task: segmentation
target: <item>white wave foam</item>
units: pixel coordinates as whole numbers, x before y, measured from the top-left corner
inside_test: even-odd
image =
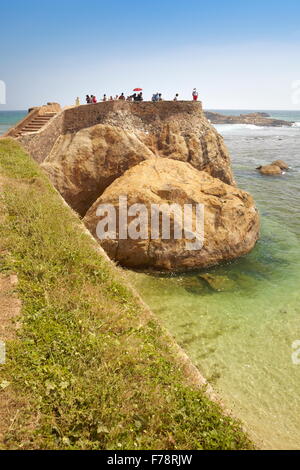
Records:
[[[300,126],[300,122],[296,122],[291,126],[294,127],[299,128]]]
[[[251,124],[215,124],[216,129],[220,131],[220,132],[244,130],[248,129],[249,130],[253,130],[257,131],[258,130],[262,130],[266,128],[264,127]]]

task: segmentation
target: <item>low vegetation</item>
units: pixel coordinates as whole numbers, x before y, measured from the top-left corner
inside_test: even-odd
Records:
[[[18,329],[17,338],[7,344],[8,357],[6,364],[0,367],[0,401],[3,390],[15,397],[15,405],[17,409],[0,445],[4,449],[250,449],[252,445],[238,423],[223,414],[219,406],[208,399],[204,391],[191,386],[175,359],[170,342],[160,326],[147,312],[123,279],[121,274],[96,250],[94,242],[82,229],[80,220],[63,202],[39,168],[17,143],[9,139],[1,139],[0,144],[1,223],[0,232],[0,275],[16,273],[18,278],[17,294],[22,302],[21,328]]]

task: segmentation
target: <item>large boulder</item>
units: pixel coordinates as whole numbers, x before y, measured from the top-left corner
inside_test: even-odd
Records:
[[[231,167],[230,158],[222,138],[210,124],[203,114],[200,106],[190,106],[190,103],[175,103],[171,102],[151,103],[125,103],[113,103],[113,108],[104,113],[99,124],[64,133],[59,137],[50,154],[42,164],[54,185],[73,209],[83,216],[91,205],[115,179],[119,177],[128,169],[145,160],[157,157],[169,158],[189,163],[195,168],[206,172],[228,184],[235,185]],[[72,118],[77,111],[91,113],[98,109],[96,104],[95,107],[80,107],[70,111]],[[74,126],[78,123],[74,119]]]
[[[154,158],[153,154],[138,138],[135,134],[131,134],[121,128],[108,125],[98,125],[78,131],[74,135],[70,133],[60,136],[49,156],[41,166],[47,173],[54,185],[70,206],[83,216],[93,203],[114,180],[123,174],[127,169],[148,158]]]
[[[288,170],[289,168],[288,164],[282,160],[277,160],[271,163],[273,164],[270,165],[275,165],[280,167],[282,171],[283,170]]]
[[[273,176],[278,176],[282,175],[282,171],[280,167],[278,165],[272,164],[271,165],[267,165],[261,166],[257,168],[260,172],[262,175]]]
[[[261,174],[269,176],[278,176],[282,175],[285,171],[289,169],[289,167],[287,163],[282,160],[277,160],[268,165],[260,166],[257,168],[260,172]]]
[[[123,265],[134,268],[151,268],[170,270],[182,270],[192,268],[200,268],[215,265],[221,262],[231,260],[246,254],[253,248],[259,236],[259,216],[252,197],[248,193],[227,184],[203,171],[199,171],[188,163],[165,158],[156,158],[144,161],[133,167],[110,185],[88,211],[84,219],[86,225],[111,258]],[[98,208],[108,204],[115,209],[117,221],[120,214],[119,197],[127,197],[128,208],[137,203],[145,205],[149,216],[155,204],[167,204],[163,207],[162,214],[167,215],[169,204],[178,204],[177,208],[183,209],[185,204],[189,204],[195,209],[198,203],[204,205],[204,242],[203,247],[192,244],[189,235],[180,239],[175,239],[173,226],[170,239],[164,239],[161,235],[155,240],[151,231],[150,217],[145,219],[146,229],[142,239],[124,238],[124,219],[122,227],[117,223],[115,236],[99,240],[99,223],[103,218],[97,215]],[[176,211],[171,219],[171,224],[179,224],[180,212]],[[130,214],[129,225],[136,222],[137,218]],[[124,239],[119,238],[122,229]],[[195,211],[193,211],[193,221],[195,224]]]

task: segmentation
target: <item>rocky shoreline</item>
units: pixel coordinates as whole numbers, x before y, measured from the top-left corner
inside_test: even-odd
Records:
[[[293,127],[294,122],[276,119],[271,118],[267,113],[260,112],[256,112],[247,114],[241,114],[237,116],[229,115],[225,115],[215,112],[208,111],[204,111],[206,118],[213,124],[248,124],[260,126],[271,127],[284,127],[282,126]]]

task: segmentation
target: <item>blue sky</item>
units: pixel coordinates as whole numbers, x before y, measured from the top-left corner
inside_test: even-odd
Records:
[[[49,101],[58,101],[65,105],[74,103],[76,96],[83,98],[86,93],[93,93],[99,97],[104,94],[128,93],[136,86],[144,87],[146,99],[154,92],[161,91],[167,100],[178,92],[182,99],[190,99],[192,87],[197,87],[205,108],[268,109],[300,109],[300,100],[293,98],[291,85],[300,79],[299,47],[300,43],[300,0],[266,0],[246,2],[231,0],[217,0],[213,2],[198,0],[107,1],[97,0],[16,0],[12,2],[1,2],[0,19],[0,80],[5,81],[7,89],[7,105],[0,105],[0,109],[22,109]]]

